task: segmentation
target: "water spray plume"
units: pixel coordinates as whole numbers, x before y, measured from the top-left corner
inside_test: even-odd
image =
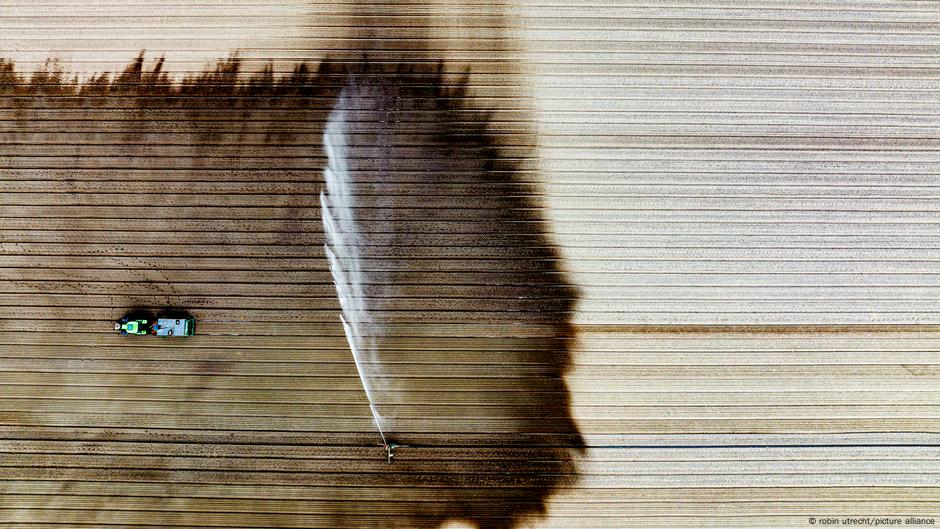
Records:
[[[373,333],[378,326],[371,314],[364,291],[365,273],[362,268],[359,250],[364,242],[365,235],[355,217],[354,196],[351,189],[351,176],[346,160],[348,155],[345,128],[345,112],[337,108],[330,116],[324,132],[324,147],[327,157],[327,167],[324,174],[326,190],[320,194],[322,216],[326,241],[325,251],[341,308],[341,318],[345,334],[376,426],[385,446],[389,446],[384,432],[385,420],[379,412],[376,403],[375,387],[383,378],[376,337]]]

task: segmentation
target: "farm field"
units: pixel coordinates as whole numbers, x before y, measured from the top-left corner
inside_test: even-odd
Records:
[[[834,517],[940,518],[940,224],[937,168],[940,163],[940,10],[930,2],[756,0],[752,2],[392,1],[371,5],[319,1],[233,2],[176,0],[89,2],[9,0],[0,14],[0,527],[454,528],[807,527]],[[363,329],[378,336],[382,362],[374,393],[396,451],[389,464],[343,325],[321,208],[326,166],[348,176],[359,239],[354,240],[371,314]],[[131,310],[184,311],[197,321],[190,338],[118,336],[112,323]]]

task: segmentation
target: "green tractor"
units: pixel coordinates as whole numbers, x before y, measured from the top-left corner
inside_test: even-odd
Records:
[[[131,335],[145,335],[151,333],[150,322],[147,318],[139,319],[129,319],[127,316],[114,323],[114,330],[118,331],[122,336]]]
[[[194,335],[195,321],[192,317],[164,317],[154,320],[148,317],[136,316],[126,316],[114,323],[114,330],[123,336],[132,335],[136,336],[151,335],[163,337],[184,337]]]

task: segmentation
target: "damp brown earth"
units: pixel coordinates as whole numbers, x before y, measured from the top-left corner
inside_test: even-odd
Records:
[[[311,494],[289,505],[306,514],[255,515],[260,525],[352,527],[435,527],[459,519],[483,528],[506,529],[542,512],[556,488],[573,485],[583,440],[573,419],[565,379],[574,339],[570,319],[579,293],[568,281],[540,210],[535,154],[530,145],[501,145],[491,126],[495,112],[470,97],[469,76],[448,75],[444,63],[329,59],[314,65],[298,64],[291,75],[243,74],[237,56],[178,83],[142,54],[121,73],[76,84],[54,69],[20,77],[10,61],[0,66],[3,124],[4,183],[17,192],[4,194],[3,224],[20,228],[3,240],[5,265],[23,271],[17,281],[24,319],[4,319],[5,331],[39,330],[46,338],[28,341],[26,358],[6,361],[6,370],[30,369],[72,401],[28,401],[12,422],[38,443],[58,443],[66,453],[80,440],[102,451],[94,456],[22,453],[18,479],[84,480],[128,483],[128,495],[140,486],[159,485],[160,503],[169,498],[196,523],[206,519],[189,483],[236,485],[257,491],[312,486]],[[390,383],[379,397],[383,412],[392,418],[391,439],[403,445],[391,466],[384,460],[339,323],[339,308],[325,261],[318,199],[324,165],[323,124],[339,104],[348,112],[349,156],[362,224],[377,244],[364,248],[364,263],[380,280],[367,286],[387,335],[382,350]],[[186,343],[121,342],[100,332],[127,306],[156,310],[170,305],[189,309],[203,334]],[[75,522],[107,523],[115,512],[93,503],[89,509],[59,514]],[[63,504],[54,502],[32,513],[38,523]],[[161,524],[187,522],[186,515],[157,514]],[[71,344],[84,351],[80,360],[68,352]],[[363,489],[362,500],[340,491]],[[77,330],[77,341],[55,329]],[[119,446],[137,447],[118,456]],[[213,519],[236,520],[230,512]]]

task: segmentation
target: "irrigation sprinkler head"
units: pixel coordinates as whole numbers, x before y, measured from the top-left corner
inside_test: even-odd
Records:
[[[395,455],[395,451],[400,445],[395,444],[385,444],[384,446],[387,457],[387,463],[390,464],[392,463]]]

